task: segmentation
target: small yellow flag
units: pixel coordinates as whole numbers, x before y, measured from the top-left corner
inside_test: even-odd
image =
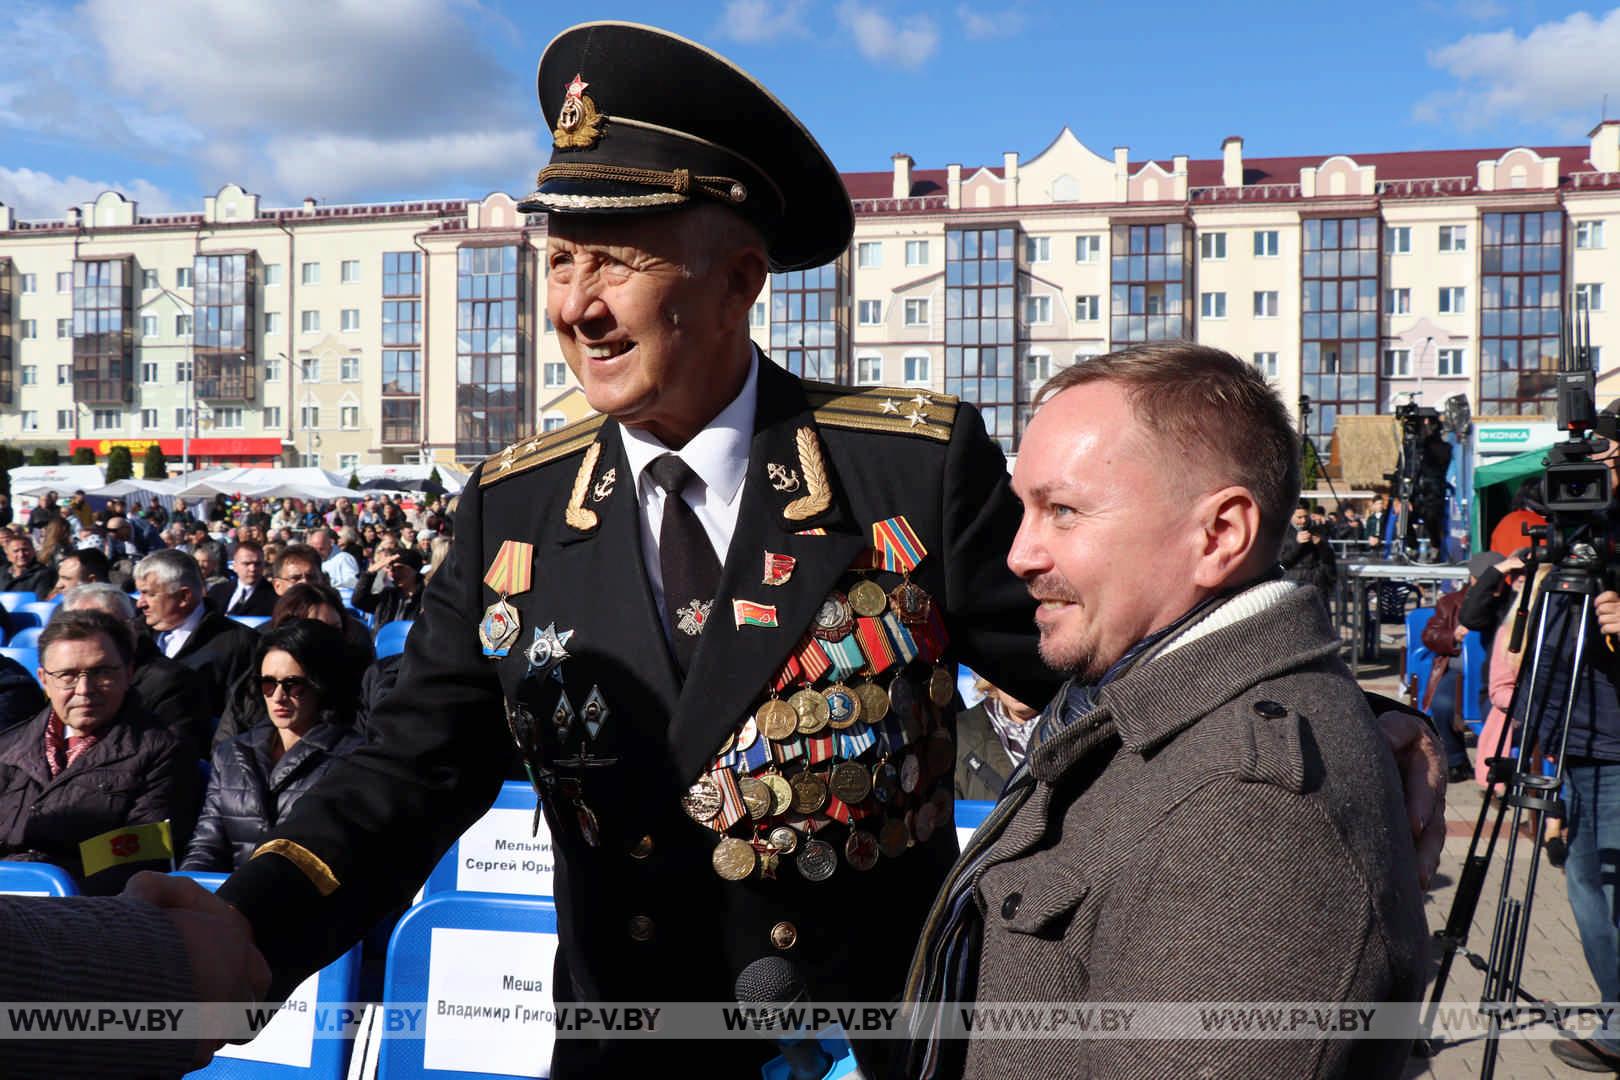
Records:
[[[105,832],[80,843],[79,848],[83,865],[83,875],[88,877],[110,867],[127,863],[162,860],[173,862],[173,843],[170,822],[166,820],[155,823],[123,827]]]

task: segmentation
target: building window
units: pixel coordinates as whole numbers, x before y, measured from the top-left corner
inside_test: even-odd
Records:
[[[357,283],[360,279],[360,260],[343,260],[340,265],[340,283],[345,284]]]
[[[300,410],[300,424],[303,429],[318,429],[320,425],[320,406],[316,404],[304,404]]]
[[[1051,297],[1046,295],[1037,295],[1025,297],[1025,322],[1032,325],[1050,324],[1051,320]]]
[[[1575,223],[1575,248],[1581,250],[1600,249],[1604,247],[1604,222],[1600,220],[1587,220]]]
[[[413,399],[385,399],[381,403],[381,442],[391,445],[418,443],[420,401]]]
[[[71,338],[71,328],[72,322],[70,317],[66,319],[58,319],[56,322],[56,333],[57,339],[62,340]]]
[[[301,332],[307,334],[320,332],[320,316],[318,311],[312,310],[303,310],[301,314]]]
[[[1076,237],[1076,251],[1075,262],[1080,263],[1094,263],[1100,260],[1100,234],[1082,234]]]
[[[344,382],[359,382],[361,378],[361,357],[353,355],[340,357],[340,379]]]
[[[265,264],[263,268],[264,274],[263,282],[266,287],[274,287],[282,285],[282,264]]]
[[[190,338],[193,334],[194,316],[189,314],[177,314],[175,318],[175,336],[182,338]]]
[[[859,268],[877,268],[881,266],[881,243],[874,241],[858,242],[857,249],[857,263]]]
[[[20,320],[20,337],[24,340],[32,340],[37,338],[37,327],[36,320],[28,319]]]
[[[146,361],[141,364],[141,382],[144,384],[155,384],[159,382],[159,363],[151,361]]]
[[[1380,407],[1379,366],[1379,246],[1382,228],[1375,217],[1307,219],[1303,222],[1301,353],[1301,394],[1309,395],[1316,404],[1313,436],[1330,437],[1339,415],[1376,413]]]
[[[180,267],[175,270],[176,288],[191,288],[193,281],[193,272],[191,267]]]
[[[81,403],[121,404],[130,400],[134,370],[132,328],[133,260],[129,256],[74,262],[73,320],[74,401]]]
[[[20,412],[20,427],[23,432],[34,432],[39,430],[37,411],[29,410],[24,410]]]
[[[1411,308],[1410,304],[1411,290],[1406,287],[1385,289],[1384,296],[1385,313],[1389,315],[1409,315]]]
[[[1463,375],[1463,360],[1464,350],[1460,348],[1440,348],[1437,354],[1437,374],[1442,377]]]
[[[153,315],[141,316],[141,335],[143,339],[152,338],[157,338],[159,331],[158,325],[159,321],[157,316]]]
[[[141,431],[151,431],[157,429],[159,422],[159,414],[157,409],[142,409],[139,414],[140,418]]]
[[[1032,391],[1051,377],[1051,358],[1049,354],[1031,352],[1025,357],[1024,372],[1024,379]]]
[[[415,395],[419,393],[419,352],[415,350],[384,350],[382,357],[382,394],[402,394]]]
[[[876,385],[882,383],[882,357],[877,355],[863,355],[856,358],[856,383],[862,385]]]
[[[175,411],[175,419],[174,426],[176,430],[187,431],[191,426],[193,418],[192,411],[186,407],[177,407]]]
[[[340,329],[344,332],[354,332],[360,330],[360,313],[358,309],[349,308],[340,310]]]
[[[1200,296],[1201,317],[1207,319],[1213,319],[1217,320],[1226,318],[1227,313],[1226,292],[1202,292]]]
[[[92,426],[94,431],[113,431],[120,430],[123,425],[123,415],[122,410],[114,409],[99,409],[92,410]]]
[[[1467,252],[1467,225],[1445,225],[1439,227],[1439,252]]]
[[[1019,409],[1024,397],[1016,373],[1016,234],[1012,228],[949,228],[946,233],[945,356],[944,391],[979,405],[989,435],[1008,453],[1014,452],[1019,432]]]
[[[862,300],[857,303],[859,324],[863,326],[875,326],[881,324],[882,300]]]
[[[198,324],[193,351],[197,397],[213,399],[250,400],[257,396],[258,349],[259,339],[254,329],[258,324],[254,255],[248,254],[198,255],[194,260],[197,281],[195,314]]]
[[[926,353],[906,355],[903,360],[904,370],[904,381],[910,385],[925,385],[929,383],[931,375],[930,356]]]
[[[1388,226],[1384,230],[1385,248],[1386,254],[1399,255],[1409,254],[1411,250],[1411,226]]]
[[[516,441],[532,429],[528,403],[534,376],[527,340],[528,325],[524,266],[517,244],[486,247],[464,247],[458,250],[456,410],[456,454],[463,460],[482,458]]]
[[[56,293],[63,294],[70,292],[72,285],[72,271],[56,273]]]
[[[388,346],[418,345],[420,341],[421,305],[420,301],[384,301],[383,306],[383,345]]]
[[[1026,262],[1033,264],[1050,262],[1050,236],[1026,236],[1025,241],[1025,256]]]
[[[554,412],[549,412],[544,415],[542,422],[544,431],[548,432],[557,430],[565,426],[567,422],[566,417],[560,413]]]
[[[300,467],[309,468],[319,468],[321,464],[321,454],[318,450],[313,452],[300,452],[298,458]]]
[[[929,242],[925,240],[908,240],[905,244],[905,261],[907,266],[913,267],[926,266],[929,261]]]
[[[264,377],[266,382],[280,382],[282,375],[282,360],[280,356],[266,358],[264,362]]]
[[[21,366],[21,377],[20,384],[25,387],[37,385],[37,365],[26,364]]]
[[[1556,410],[1556,375],[1563,354],[1564,256],[1564,216],[1558,211],[1518,213],[1484,213],[1480,259],[1479,344],[1480,413],[1516,415],[1537,412],[1552,415]]]
[[[321,362],[319,358],[314,356],[300,357],[300,381],[308,383],[319,383],[321,376]]]
[[[1577,310],[1603,311],[1603,285],[1599,283],[1580,283],[1575,286],[1575,301]]]
[[[280,334],[282,327],[282,318],[280,312],[264,312],[264,333],[268,335]]]
[[[353,474],[358,467],[360,455],[357,453],[345,453],[338,455],[338,472],[346,474]]]
[[[156,289],[160,287],[158,270],[153,269],[144,269],[142,272],[142,285],[143,289]]]
[[[1277,291],[1255,291],[1253,295],[1253,315],[1257,318],[1276,318],[1278,314],[1278,299],[1279,295]]]
[[[261,427],[265,430],[275,430],[280,428],[282,423],[282,411],[280,406],[267,406],[262,409]]]
[[[56,370],[57,374],[56,381],[56,385],[61,386],[70,386],[72,383],[72,364],[58,364]],[[155,376],[153,381],[156,381]]]
[[[1200,259],[1217,261],[1226,259],[1226,234],[1222,232],[1205,232],[1200,234]]]
[[[1100,320],[1100,295],[1081,295],[1076,297],[1075,306],[1075,320],[1084,322]]]
[[[321,276],[319,262],[306,262],[301,265],[300,283],[306,286],[319,285]]]
[[[905,326],[926,326],[929,321],[929,301],[925,299],[907,299],[904,304]]]
[[[56,430],[59,432],[65,432],[72,431],[74,427],[75,410],[69,409],[56,410]]]
[[[341,405],[340,410],[340,428],[347,430],[359,429],[360,424],[360,407],[356,405]]]
[[[1466,288],[1461,286],[1440,287],[1438,297],[1438,309],[1441,314],[1460,314],[1465,313]]]
[[[562,362],[546,362],[543,366],[543,385],[548,388],[557,388],[565,385],[567,377],[567,365]]]
[[[1185,227],[1179,223],[1114,226],[1111,247],[1111,346],[1117,349],[1129,343],[1187,337],[1190,306],[1191,246],[1184,243]]]
[[[767,306],[765,301],[760,300],[751,305],[749,317],[749,327],[756,329],[764,329],[767,324]]]
[[[213,410],[214,428],[222,430],[241,430],[244,425],[244,410],[240,407],[232,406],[230,407],[218,407]]]
[[[32,273],[25,273],[20,275],[20,292],[23,294],[34,294],[37,290],[37,276]]]
[[[183,385],[192,381],[192,365],[190,361],[184,360],[176,362],[175,368],[176,372],[176,382]]]
[[[1383,377],[1388,378],[1405,378],[1411,376],[1410,363],[1410,349],[1404,348],[1396,349],[1384,349]]]
[[[772,274],[771,283],[771,304],[770,331],[773,359],[792,373],[823,381],[850,383],[853,377],[847,322],[849,306],[847,275],[841,260],[808,270]]]
[[[1253,253],[1255,257],[1277,257],[1279,253],[1279,232],[1275,230],[1256,230],[1253,235]]]
[[[1276,378],[1278,374],[1278,353],[1273,351],[1253,353],[1253,364],[1265,378]]]
[[[416,297],[421,295],[421,252],[388,252],[383,254],[383,297]],[[358,264],[356,264],[356,280],[358,280]]]

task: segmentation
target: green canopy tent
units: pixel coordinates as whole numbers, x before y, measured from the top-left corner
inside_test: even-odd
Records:
[[[1489,543],[1489,529],[1510,511],[1513,496],[1524,479],[1540,475],[1544,470],[1548,449],[1544,447],[1474,468],[1472,478],[1473,496],[1471,508],[1471,551],[1484,551]]]

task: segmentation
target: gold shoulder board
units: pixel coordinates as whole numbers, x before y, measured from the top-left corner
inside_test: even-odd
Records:
[[[803,384],[816,421],[821,426],[917,436],[945,443],[950,439],[959,399],[954,396],[937,394],[922,388],[852,387],[806,380]]]
[[[606,418],[602,413],[594,415],[545,433],[535,435],[512,445],[486,459],[480,474],[480,488],[484,487],[544,464],[583,451],[589,447]]]

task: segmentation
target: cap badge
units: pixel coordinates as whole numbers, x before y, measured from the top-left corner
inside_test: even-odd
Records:
[[[567,86],[565,98],[558,113],[557,125],[553,132],[555,147],[567,149],[587,149],[593,147],[601,136],[601,117],[593,101],[585,92],[588,84],[577,74]]]

